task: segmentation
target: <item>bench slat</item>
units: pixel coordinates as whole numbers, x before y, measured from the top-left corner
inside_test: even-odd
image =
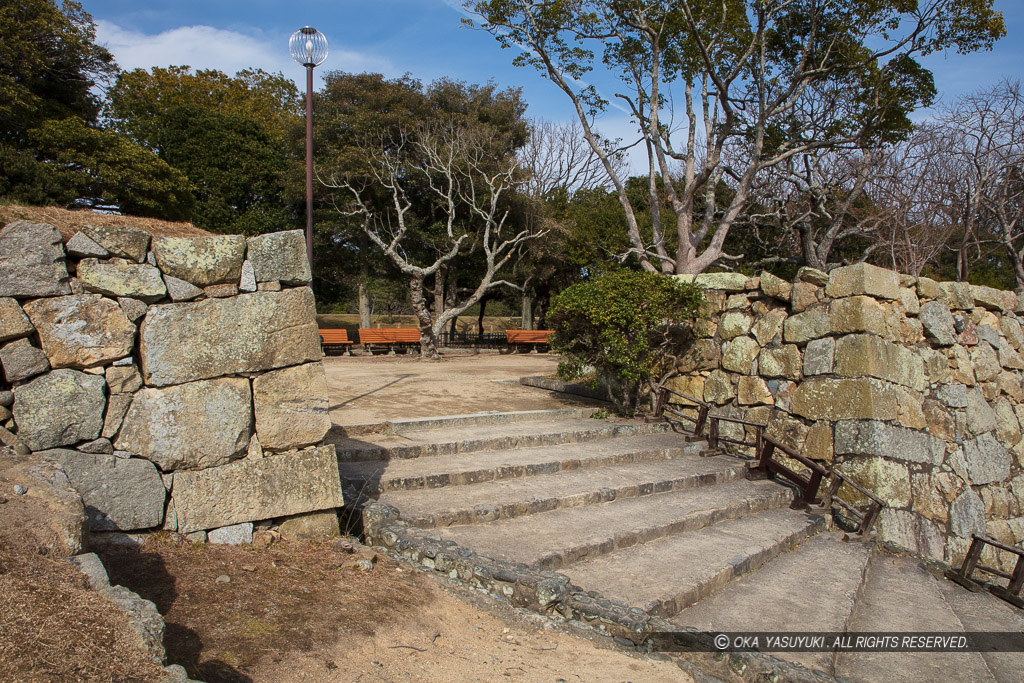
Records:
[[[348,337],[347,329],[320,329],[319,332],[321,339],[321,343],[326,345],[337,344],[351,344],[353,343]]]
[[[521,343],[547,344],[554,330],[505,330],[508,343],[512,344]]]
[[[369,329],[359,328],[359,339],[362,344],[416,343],[420,342],[421,337],[419,328],[379,328]]]

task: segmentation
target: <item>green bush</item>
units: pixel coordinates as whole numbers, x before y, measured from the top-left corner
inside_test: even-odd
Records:
[[[562,356],[558,371],[561,378],[570,382],[592,371],[597,375],[591,383],[608,386],[609,396],[621,415],[632,416],[654,378],[671,371],[673,358],[686,335],[682,334],[685,324],[695,319],[704,300],[703,290],[699,286],[656,273],[624,271],[610,273],[568,288],[555,298],[548,316],[549,325],[554,331],[551,341],[552,348]]]

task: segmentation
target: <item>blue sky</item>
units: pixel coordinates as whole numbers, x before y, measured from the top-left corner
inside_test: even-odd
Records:
[[[97,39],[112,51],[123,69],[184,64],[199,68],[215,68],[231,73],[250,66],[284,73],[304,87],[304,71],[288,56],[287,39],[294,30],[308,24],[322,31],[330,41],[329,59],[317,70],[374,71],[393,78],[408,73],[426,83],[443,76],[478,84],[493,80],[500,86],[521,86],[530,117],[567,121],[574,115],[566,98],[532,69],[511,67],[514,52],[500,48],[489,34],[462,26],[460,0],[249,0],[242,2],[235,0],[81,0],[98,25]],[[934,71],[940,94],[947,98],[993,84],[1003,77],[1019,78],[1024,57],[1024,0],[996,0],[996,7],[1004,13],[1009,34],[989,53],[932,55],[925,64]],[[613,110],[603,123],[604,134],[613,136],[624,135],[629,123]]]

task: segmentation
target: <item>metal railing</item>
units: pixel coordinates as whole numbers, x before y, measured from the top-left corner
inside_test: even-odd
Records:
[[[440,346],[450,348],[462,348],[466,347],[485,348],[504,348],[508,346],[505,333],[490,333],[480,334],[473,332],[457,332],[453,334],[448,331],[439,335],[438,342]]]

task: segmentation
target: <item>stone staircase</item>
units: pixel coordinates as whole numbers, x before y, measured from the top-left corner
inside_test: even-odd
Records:
[[[589,411],[578,409],[433,418],[334,430],[328,440],[337,447],[342,477],[349,489],[346,500],[361,499],[363,528],[370,540],[426,566],[508,598],[512,603],[555,612],[637,642],[650,630],[693,629],[704,631],[1022,631],[1024,613],[985,593],[974,594],[931,574],[914,560],[881,552],[872,541],[845,541],[824,515],[789,509],[794,491],[778,482],[745,480],[746,462],[728,455],[701,457],[704,442],[693,442],[663,423],[615,422],[587,418]],[[1020,681],[1024,654],[780,653],[771,658],[761,654],[725,669],[726,678],[742,679],[771,674],[785,680],[940,680]]]

